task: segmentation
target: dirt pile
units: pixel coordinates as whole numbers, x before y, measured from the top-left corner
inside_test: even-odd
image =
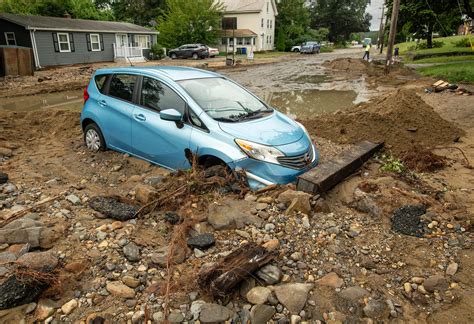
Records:
[[[341,58],[330,61],[327,61],[322,64],[324,67],[336,70],[351,71],[361,71],[359,72],[365,71],[370,68],[370,64],[368,62],[361,59],[345,58]]]
[[[352,143],[364,140],[379,142],[384,141],[388,149],[397,154],[407,151],[412,145],[420,145],[426,147],[434,147],[451,143],[466,133],[452,123],[443,119],[412,90],[399,90],[373,102],[359,105],[352,109],[329,115],[322,115],[310,120],[303,122],[310,132],[315,135],[327,138],[338,143]]]

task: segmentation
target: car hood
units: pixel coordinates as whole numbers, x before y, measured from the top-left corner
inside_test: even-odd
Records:
[[[225,132],[237,138],[246,140],[266,145],[276,146],[283,145],[295,142],[301,139],[304,134],[304,132],[298,124],[286,116],[276,111],[270,116],[252,120],[235,123],[227,123],[219,122],[220,128]]]

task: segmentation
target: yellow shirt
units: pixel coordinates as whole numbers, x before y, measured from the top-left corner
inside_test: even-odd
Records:
[[[371,47],[371,46],[369,43],[366,47],[365,51],[370,51]]]

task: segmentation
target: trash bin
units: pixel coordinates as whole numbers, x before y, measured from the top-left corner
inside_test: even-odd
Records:
[[[241,49],[243,55],[246,55],[247,53],[247,47],[246,49],[245,47]]]

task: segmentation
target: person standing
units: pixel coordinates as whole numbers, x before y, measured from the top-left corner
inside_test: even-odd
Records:
[[[363,57],[363,59],[364,61],[367,56],[367,60],[368,62],[370,60],[370,56],[371,44],[369,43],[368,42],[365,48],[365,53]]]

